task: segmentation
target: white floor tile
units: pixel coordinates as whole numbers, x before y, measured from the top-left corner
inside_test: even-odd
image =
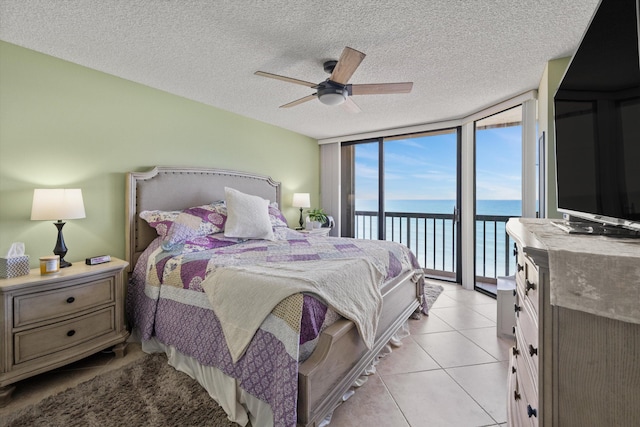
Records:
[[[422,347],[415,342],[410,335],[402,341],[403,345],[392,350],[394,351],[378,363],[377,370],[380,375],[386,375],[395,374],[416,372],[428,370],[439,369],[440,367],[426,352]]]
[[[508,360],[510,350],[515,341],[497,336],[495,327],[489,327],[491,328],[486,328],[463,330],[458,331],[476,344],[499,361],[504,361]]]
[[[444,370],[437,370],[417,373],[386,376],[381,377],[411,426],[470,426],[484,426],[496,423]]]
[[[424,316],[418,320],[409,320],[409,326],[411,335],[417,335],[427,333],[449,331],[451,331],[455,329],[441,319],[434,313],[430,313],[428,316]]]
[[[496,362],[495,358],[457,331],[417,335],[412,337],[440,366],[444,368]]]
[[[446,369],[446,371],[470,396],[488,412],[496,423],[506,422],[507,388],[508,362],[497,362],[481,365],[477,365]]]
[[[495,326],[496,322],[463,305],[453,307],[434,308],[429,312],[435,314],[439,318],[456,329],[469,329]]]

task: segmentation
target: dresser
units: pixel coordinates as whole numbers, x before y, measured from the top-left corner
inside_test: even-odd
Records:
[[[129,264],[125,261],[113,257],[110,262],[92,266],[78,262],[54,275],[41,275],[39,268],[31,270],[29,275],[0,280],[0,344],[0,406],[9,401],[15,382],[67,364],[113,346],[117,357],[124,356],[125,342],[129,335],[125,325],[124,301],[125,291],[123,271]]]
[[[600,236],[579,236],[567,234],[547,220],[511,219],[507,225],[507,232],[514,239],[516,260],[515,344],[510,354],[507,413],[509,426],[634,426],[640,422],[640,284],[640,239],[617,239]]]

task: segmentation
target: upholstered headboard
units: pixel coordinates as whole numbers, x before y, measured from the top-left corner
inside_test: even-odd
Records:
[[[268,200],[280,203],[280,183],[273,181],[270,177],[235,171],[186,167],[155,167],[147,172],[127,172],[126,188],[126,259],[129,263],[129,271],[133,270],[135,263],[142,252],[157,235],[154,229],[138,216],[143,210],[180,210],[225,199],[224,187],[231,187],[245,193],[256,195]]]

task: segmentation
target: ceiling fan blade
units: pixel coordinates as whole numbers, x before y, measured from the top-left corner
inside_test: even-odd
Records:
[[[349,47],[345,47],[329,79],[340,84],[346,84],[365,57],[365,54]]]
[[[274,74],[261,71],[257,71],[253,74],[260,76],[271,78],[283,81],[301,85],[308,87],[315,88],[318,84],[301,80],[284,76]]]
[[[280,106],[280,108],[287,108],[295,106],[300,104],[314,99],[317,97],[317,93],[313,93],[315,94],[309,95],[307,96],[291,102]]]
[[[391,83],[369,84],[357,84],[351,85],[351,95],[362,95],[385,94],[407,93],[411,92],[413,84],[412,82],[403,82],[401,83]]]
[[[362,111],[359,106],[355,103],[351,97],[347,97],[344,103],[342,104],[344,108],[350,112],[355,113],[359,113]]]

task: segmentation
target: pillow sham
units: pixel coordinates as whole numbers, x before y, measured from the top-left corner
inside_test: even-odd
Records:
[[[269,212],[269,201],[257,196],[249,195],[229,187],[225,187],[225,199],[227,211],[227,219],[224,231],[224,236],[229,237],[252,239],[258,239],[275,240]]]
[[[144,211],[140,212],[139,217],[147,222],[151,227],[155,229],[158,235],[163,238],[166,236],[171,226],[177,217],[180,213],[180,211],[167,211],[153,210],[151,211]]]
[[[279,209],[278,205],[275,201],[269,204],[269,215],[271,223],[273,228],[282,227],[289,227],[286,219]]]
[[[190,208],[180,211],[144,211],[140,213],[140,217],[149,223],[163,239],[162,246],[163,250],[170,250],[174,247],[196,237],[204,236],[223,231],[227,217],[223,202],[216,202],[214,203]]]

